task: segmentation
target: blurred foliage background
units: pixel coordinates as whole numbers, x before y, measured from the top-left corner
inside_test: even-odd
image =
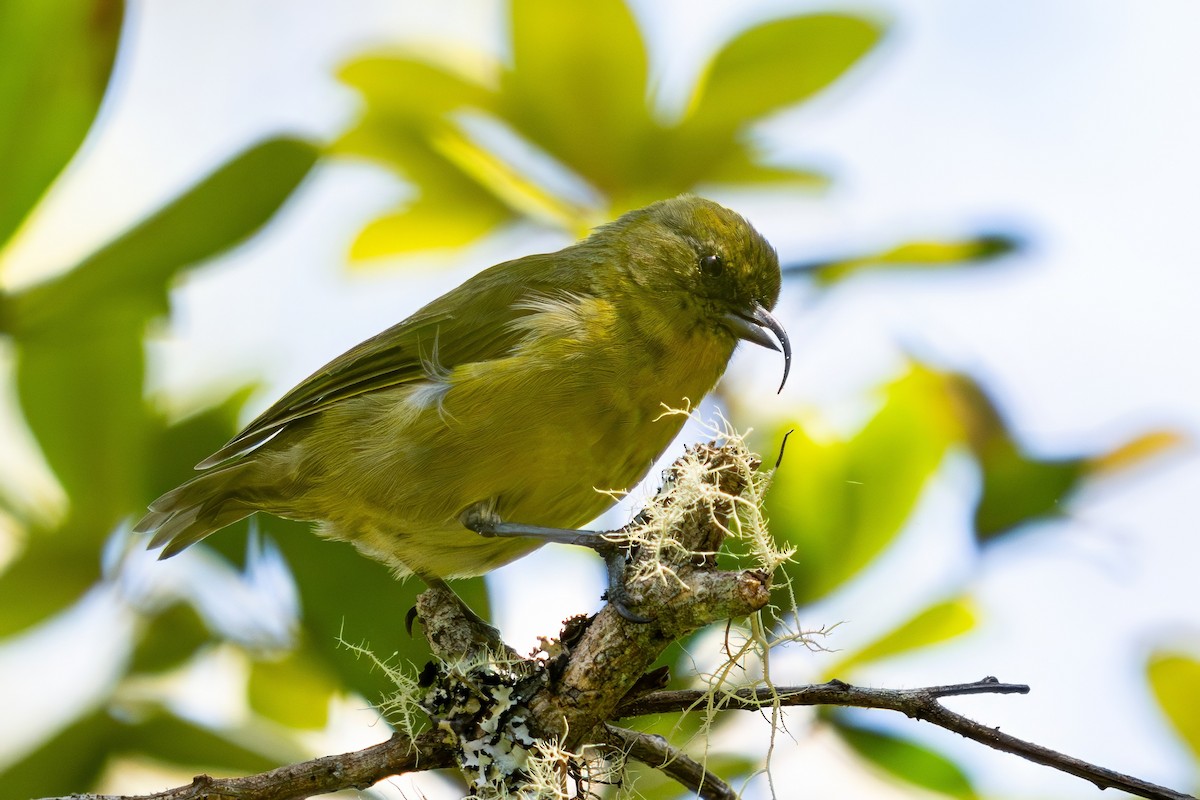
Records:
[[[320,542],[300,525],[271,519],[220,534],[172,563],[153,563],[127,528],[148,501],[177,482],[235,431],[257,389],[251,384],[182,400],[148,390],[148,343],[163,335],[175,287],[267,233],[327,164],[356,162],[397,175],[409,189],[396,205],[364,221],[348,249],[347,268],[435,263],[517,230],[570,239],[629,209],[684,191],[770,203],[827,195],[838,177],[828,165],[773,158],[759,133],[762,123],[846,85],[871,92],[871,61],[896,22],[880,14],[821,11],[781,13],[730,32],[706,53],[682,102],[664,102],[653,71],[655,45],[625,3],[513,0],[502,9],[506,59],[430,47],[373,46],[344,61],[336,77],[359,98],[354,122],[323,140],[284,135],[251,142],[85,256],[32,284],[8,280],[0,297],[0,330],[12,444],[29,465],[0,473],[3,558],[0,565],[0,648],[18,691],[58,710],[21,718],[8,714],[0,757],[0,797],[21,798],[89,790],[146,791],[200,772],[239,774],[385,737],[385,723],[347,732],[347,713],[386,696],[386,677],[344,644],[363,643],[394,663],[425,660],[422,641],[404,634],[401,622],[420,586],[399,584],[346,546]],[[767,507],[775,535],[799,550],[788,576],[805,621],[841,594],[872,595],[886,614],[858,613],[858,635],[847,648],[834,637],[795,680],[886,676],[895,659],[963,650],[963,639],[985,624],[967,574],[922,604],[896,608],[881,564],[914,523],[930,485],[949,463],[970,463],[973,482],[961,491],[972,512],[939,548],[969,538],[980,569],[1011,537],[1051,537],[1058,519],[1104,478],[1179,451],[1186,436],[1171,426],[1147,426],[1107,446],[1048,453],[1024,440],[985,380],[965,367],[913,352],[905,368],[863,393],[857,423],[839,428],[806,406],[762,405],[760,380],[726,381],[717,398],[739,429],[754,427],[760,452],[774,454],[792,431]],[[0,175],[0,243],[12,245],[100,124],[128,16],[120,0],[0,3]],[[978,269],[1005,271],[1020,263],[1028,243],[1024,232],[983,227],[956,237],[913,236],[872,249],[849,245],[834,256],[783,252],[789,294],[804,296],[805,313],[837,299],[845,287],[881,274],[933,282]],[[982,793],[954,743],[859,714],[828,711],[791,725],[797,748],[832,735],[880,791],[974,797]],[[1164,729],[1200,758],[1200,647],[1191,639],[1161,639],[1141,653],[1141,684],[1117,688],[1158,706]],[[762,767],[765,751],[711,752],[709,763],[736,784]],[[688,686],[706,634],[670,653],[675,683]],[[48,680],[58,662],[95,662],[69,692]],[[673,786],[642,770],[635,786],[647,798],[676,796]],[[37,649],[38,637],[70,624],[88,636],[60,637],[58,650]],[[663,719],[645,725],[683,741],[695,727]],[[477,610],[489,605],[483,580],[459,587]],[[54,482],[28,481],[41,459]],[[980,675],[939,673],[928,682],[975,679]],[[821,349],[820,335],[807,335],[799,348]]]

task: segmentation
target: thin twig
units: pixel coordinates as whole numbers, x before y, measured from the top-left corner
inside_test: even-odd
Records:
[[[661,736],[655,736],[611,725],[605,725],[605,731],[610,735],[610,744],[620,749],[630,757],[662,772],[693,792],[703,800],[736,800],[737,794],[727,783],[679,750],[670,746]]]
[[[776,701],[783,706],[827,705],[892,710],[926,721],[988,746],[1090,781],[1101,789],[1114,788],[1152,800],[1197,800],[1193,796],[1089,763],[988,727],[947,709],[938,700],[943,697],[983,693],[1028,694],[1029,686],[999,683],[994,677],[972,683],[901,690],[856,687],[837,680],[818,685],[740,690],[716,697],[714,704],[717,708],[735,710],[760,710]],[[648,714],[688,711],[703,707],[708,700],[707,693],[697,690],[651,692],[622,705],[617,712],[619,718]]]

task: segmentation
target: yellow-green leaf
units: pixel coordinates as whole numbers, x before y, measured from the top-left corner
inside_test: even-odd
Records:
[[[652,165],[643,162],[642,146],[655,127],[647,106],[647,54],[637,23],[623,0],[513,0],[511,7],[512,68],[502,76],[502,114],[511,126],[537,145],[606,192],[638,182]]]
[[[358,235],[352,245],[350,255],[354,260],[364,260],[428,250],[460,247],[477,240],[502,223],[513,219],[513,214],[497,202],[464,202],[456,206],[423,197],[402,211],[391,213],[371,221]]]
[[[1190,656],[1172,652],[1157,652],[1151,657],[1147,666],[1147,676],[1156,700],[1177,734],[1189,748],[1196,758],[1200,759],[1200,661]]]
[[[830,435],[818,435],[814,425],[798,422],[780,426],[777,441],[786,430],[792,429],[781,468],[776,474],[766,502],[774,533],[798,549],[794,561],[785,566],[798,602],[808,602],[824,597],[864,568],[893,541],[903,528],[929,478],[938,467],[956,429],[946,413],[937,375],[915,366],[912,370],[889,385],[878,413],[854,436],[846,441]]]
[[[327,724],[330,699],[338,689],[338,685],[327,667],[315,659],[304,647],[274,659],[256,660],[252,665],[249,682],[248,697],[251,707],[258,713],[284,725],[302,729],[321,729]]]
[[[1189,437],[1177,431],[1167,430],[1155,430],[1138,436],[1105,453],[1087,459],[1085,467],[1089,476],[1100,476],[1118,473],[1144,464],[1150,460],[1180,448],[1190,442]]]
[[[965,596],[939,602],[925,609],[864,647],[849,654],[826,671],[827,678],[841,677],[857,666],[907,653],[944,642],[968,632],[975,626],[976,616],[973,604]]]
[[[807,191],[814,191],[826,188],[830,182],[829,175],[810,169],[768,165],[754,159],[745,144],[737,143],[730,148],[725,157],[707,164],[698,181],[715,184],[757,184],[788,185]]]
[[[989,263],[1018,249],[1022,244],[1016,236],[1004,233],[986,233],[964,239],[943,241],[929,240],[906,242],[880,252],[785,265],[784,274],[801,274],[811,276],[822,286],[829,286],[859,273],[871,270],[930,270],[955,269]]]
[[[712,128],[734,128],[809,98],[832,83],[876,45],[883,31],[877,22],[860,17],[841,14],[812,14],[774,21],[752,28],[737,36],[716,54],[694,92],[689,122]]]
[[[360,92],[372,115],[392,120],[395,125],[403,122],[418,125],[443,118],[445,114],[462,108],[487,109],[494,105],[495,96],[493,91],[480,83],[420,59],[401,56],[374,55],[361,57],[348,62],[338,73],[341,80]]]

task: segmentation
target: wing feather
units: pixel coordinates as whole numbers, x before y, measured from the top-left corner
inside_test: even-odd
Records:
[[[270,440],[288,425],[318,413],[345,399],[433,377],[463,364],[489,360],[506,354],[524,335],[511,322],[534,312],[521,299],[563,289],[564,275],[554,253],[530,256],[487,269],[400,323],[363,342],[329,362],[284,395],[214,454],[197,464],[196,469],[208,469],[253,450]]]

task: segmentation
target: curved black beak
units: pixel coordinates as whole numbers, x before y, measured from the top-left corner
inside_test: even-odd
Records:
[[[778,351],[782,352],[785,360],[783,377],[778,392],[782,391],[790,371],[791,357],[791,347],[786,331],[764,306],[756,302],[749,313],[734,312],[726,315],[727,320],[738,338]],[[771,332],[779,342],[778,346],[767,334],[767,330]]]

